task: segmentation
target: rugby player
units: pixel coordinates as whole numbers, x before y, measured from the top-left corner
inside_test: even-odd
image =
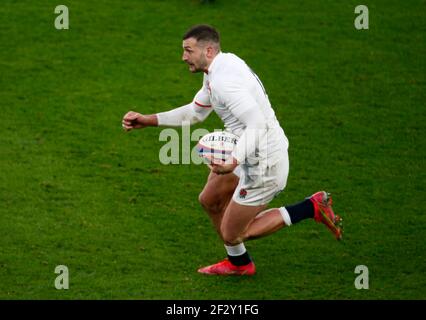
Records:
[[[305,219],[312,219],[325,225],[339,241],[342,237],[341,218],[333,212],[331,196],[326,192],[320,191],[295,204],[267,210],[268,203],[285,188],[289,171],[288,140],[276,116],[263,86],[258,77],[243,60],[234,54],[221,52],[219,32],[209,25],[197,25],[190,28],[183,36],[183,59],[192,73],[204,72],[203,84],[191,103],[166,112],[148,115],[144,115],[133,111],[126,113],[122,121],[122,126],[126,131],[151,126],[180,126],[185,122],[192,124],[204,121],[213,110],[223,121],[226,130],[238,136],[239,140],[229,162],[213,162],[210,166],[211,170],[204,188],[199,196],[200,203],[211,219],[213,224],[224,243],[228,257],[217,263],[197,270],[203,274],[226,275],[253,275],[256,271],[255,265],[245,247],[244,241],[259,238],[270,234],[284,227],[293,225]]]

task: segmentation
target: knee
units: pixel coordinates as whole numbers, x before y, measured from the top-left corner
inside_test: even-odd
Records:
[[[204,191],[200,193],[198,199],[199,202],[202,206],[204,208],[208,207],[210,204],[209,198],[208,197],[205,193]]]
[[[210,195],[209,195],[204,191],[200,193],[198,199],[203,208],[210,213],[220,213],[222,210],[219,201]]]

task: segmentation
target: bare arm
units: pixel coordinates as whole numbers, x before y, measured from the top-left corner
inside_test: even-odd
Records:
[[[123,118],[122,123],[123,129],[128,130],[144,128],[148,126],[174,126],[191,125],[203,121],[211,113],[212,109],[199,106],[193,102],[187,105],[157,114],[145,115],[132,111],[128,112]]]
[[[129,131],[133,129],[137,129],[144,128],[148,126],[181,126],[185,124],[192,124],[204,121],[211,112],[212,110],[208,93],[205,85],[203,83],[203,87],[197,92],[192,103],[173,109],[169,111],[163,112],[157,114],[145,115],[132,111],[129,112],[123,117],[122,124],[124,130]]]
[[[129,131],[133,129],[137,129],[144,128],[148,126],[158,126],[158,118],[156,114],[148,115],[143,115],[139,113],[132,111],[130,111],[124,115],[122,122],[122,125],[124,130]]]

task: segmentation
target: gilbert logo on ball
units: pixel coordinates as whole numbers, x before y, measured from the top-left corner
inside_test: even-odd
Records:
[[[217,160],[227,161],[230,157],[238,141],[238,136],[226,131],[216,131],[216,132],[205,134],[199,141],[197,145],[197,149],[198,153],[207,163],[211,163],[212,159]]]

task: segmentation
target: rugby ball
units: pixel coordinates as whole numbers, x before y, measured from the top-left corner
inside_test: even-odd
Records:
[[[210,163],[213,159],[227,161],[225,160],[229,159],[238,141],[238,136],[226,131],[216,131],[205,135],[200,139],[196,147],[199,155],[201,157],[205,160],[206,163]]]

